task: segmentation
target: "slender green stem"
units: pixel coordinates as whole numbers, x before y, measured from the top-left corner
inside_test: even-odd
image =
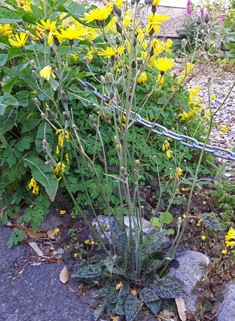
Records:
[[[5,148],[9,147],[8,146],[8,144],[3,134],[1,132],[0,134],[0,140],[1,140],[4,147]]]

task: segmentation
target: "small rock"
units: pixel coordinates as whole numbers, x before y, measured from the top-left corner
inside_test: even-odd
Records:
[[[229,289],[225,300],[222,309],[218,315],[217,318],[218,321],[234,321],[235,319],[235,284],[234,282],[230,282],[229,285]],[[219,309],[221,307],[222,303],[220,303],[219,305]],[[227,287],[226,288],[227,290]]]
[[[176,258],[180,264],[178,269],[171,268],[169,275],[175,276],[181,280],[185,283],[185,290],[188,295],[184,298],[187,310],[191,312],[195,312],[196,310],[197,295],[192,295],[191,292],[194,288],[198,280],[202,277],[203,273],[202,267],[199,265],[204,262],[207,266],[210,262],[210,258],[205,255],[199,252],[193,251],[186,251],[183,255],[178,258]]]

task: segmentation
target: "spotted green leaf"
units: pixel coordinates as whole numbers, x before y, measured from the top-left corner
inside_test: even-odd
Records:
[[[146,305],[153,313],[155,315],[159,312],[161,305],[161,299],[159,299],[154,301],[148,302],[147,301]]]
[[[116,314],[120,315],[124,315],[125,314],[124,307],[125,309],[125,304],[127,297],[129,293],[129,284],[123,284],[125,285],[121,286],[119,291],[118,298],[115,310]]]
[[[208,213],[205,213],[200,216],[201,220],[202,219],[204,224],[209,225],[212,229],[216,230],[220,230],[221,229],[220,224],[215,218]]]
[[[159,299],[159,298],[150,288],[146,288],[141,292],[140,297],[140,299],[146,303],[149,302],[154,301]]]
[[[155,252],[158,251],[162,243],[164,238],[167,234],[167,232],[165,229],[164,231],[156,233],[148,238],[145,242],[141,247],[140,252],[140,258],[143,263],[144,259],[150,256]]]
[[[99,265],[89,265],[85,267],[83,267],[76,272],[76,273],[72,275],[72,277],[82,279],[95,279],[101,276],[102,271]]]
[[[177,278],[173,276],[167,276],[163,278],[158,280],[155,284],[150,287],[150,288],[155,294],[161,298],[173,298],[184,297],[186,294],[184,290],[185,285],[184,284],[182,281]]]
[[[127,298],[125,303],[125,307],[126,321],[131,321],[135,320],[135,318],[138,314],[141,308],[142,304],[140,300],[137,297],[130,294],[129,294]]]

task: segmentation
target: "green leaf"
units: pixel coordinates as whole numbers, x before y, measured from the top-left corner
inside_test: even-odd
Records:
[[[53,140],[53,135],[51,127],[46,121],[42,121],[38,128],[37,134],[35,142],[36,146],[36,148],[39,154],[44,154],[45,150],[42,146],[42,141],[45,139],[49,144],[49,150],[51,146],[52,148]]]
[[[212,229],[217,230],[221,230],[221,227],[219,222],[212,216],[208,213],[203,213],[200,217],[203,221],[204,224],[209,225]]]
[[[147,268],[144,272],[144,276],[145,275],[149,273],[150,273],[160,267],[160,266],[162,262],[161,260],[152,260],[150,264],[149,264]]]
[[[156,227],[160,227],[161,225],[161,223],[157,217],[153,217],[150,221],[151,225]]]
[[[146,303],[149,302],[154,301],[159,299],[159,297],[149,288],[145,288],[140,294],[140,299]]]
[[[0,54],[0,66],[4,66],[8,59],[8,55],[6,54]]]
[[[227,162],[223,163],[217,170],[215,176],[215,178],[219,176],[225,169],[227,165]]]
[[[3,116],[0,116],[0,133],[4,133],[11,129],[14,125],[15,124],[18,111],[18,107],[17,106],[13,106],[15,107],[10,108],[5,112]]]
[[[11,167],[16,163],[16,159],[13,153],[13,151],[7,159],[7,161],[10,167]]]
[[[14,11],[5,7],[1,6],[0,7],[0,23],[3,24],[11,24],[16,22],[20,22],[23,20],[18,15],[14,13]]]
[[[173,276],[167,276],[163,278],[158,280],[154,285],[150,286],[150,288],[155,294],[161,298],[175,298],[182,297],[186,296],[186,292],[184,290],[185,285],[184,284],[182,281],[177,278]]]
[[[25,63],[27,64],[21,64],[15,67],[13,67],[8,75],[9,79],[7,82],[5,82],[2,88],[3,92],[11,93],[10,92],[16,80],[23,70],[28,66],[30,62]]]
[[[142,308],[138,314],[135,319],[135,321],[147,321],[147,319],[148,321],[149,311],[146,307],[142,307]]]
[[[102,272],[102,271],[99,265],[88,265],[88,266],[80,268],[76,273],[72,275],[72,277],[82,279],[96,279],[101,276]]]
[[[20,91],[15,95],[21,106],[26,107],[28,106],[28,97],[30,93],[27,91]]]
[[[142,305],[140,300],[137,297],[130,294],[129,294],[126,300],[125,305],[125,309],[126,321],[133,321],[138,314],[140,310]]]
[[[161,305],[161,299],[159,299],[154,301],[148,302],[147,301],[146,305],[153,313],[155,315],[159,312]]]
[[[39,89],[36,81],[33,76],[25,74],[21,74],[20,76],[20,80],[21,79],[27,83],[32,89],[38,91]]]
[[[163,230],[165,231],[155,233],[155,234],[149,237],[141,247],[140,252],[140,258],[142,262],[143,262],[145,258],[149,257],[151,255],[159,249],[164,238],[167,234],[167,231]]]
[[[42,119],[40,118],[33,117],[33,118],[31,117],[27,119],[21,131],[23,133],[28,132],[33,129],[39,124]]]
[[[161,214],[159,218],[159,220],[162,224],[164,223],[168,224],[172,223],[173,219],[173,215],[172,217],[171,213],[167,212],[165,212]]]
[[[104,310],[106,306],[106,301],[100,305],[95,309],[94,314],[95,321],[98,320],[98,319]]]
[[[2,116],[6,110],[8,106],[18,106],[19,104],[16,98],[13,96],[7,93],[4,93],[4,95],[0,97],[0,116]]]
[[[127,297],[129,294],[129,284],[127,283],[120,287],[119,294],[118,293],[118,298],[115,310],[115,313],[119,315],[124,315],[125,313],[125,304]]]
[[[58,186],[58,182],[56,177],[54,173],[51,168],[44,163],[41,159],[33,155],[29,155],[28,157],[23,159],[24,165],[29,166],[32,172],[32,177],[37,181],[43,185],[45,187],[46,191],[52,202],[54,201],[57,192]]]
[[[162,104],[163,106],[166,102],[168,100],[164,97],[162,97],[158,99],[157,104]]]
[[[167,233],[168,235],[173,234],[175,233],[174,229],[169,229],[168,231],[167,229]]]
[[[8,53],[8,60],[9,60],[16,57],[23,56],[24,54],[21,50],[20,48],[9,48]]]

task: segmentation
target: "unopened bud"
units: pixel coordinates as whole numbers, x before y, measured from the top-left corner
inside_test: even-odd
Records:
[[[228,48],[224,42],[225,41],[221,41],[220,50],[224,52],[228,50]]]
[[[206,42],[204,46],[204,50],[207,51],[211,48],[210,47],[208,43]]]
[[[41,77],[39,76],[41,75],[37,74],[33,69],[32,71],[33,75],[36,81],[39,81]]]
[[[47,141],[44,139],[42,142],[42,147],[45,149],[47,149],[49,145]]]
[[[122,34],[122,28],[118,22],[116,22],[116,28],[118,33]]]
[[[121,169],[121,173],[124,174],[126,173],[126,170],[122,165]]]
[[[210,19],[209,18],[208,12],[205,16],[205,20],[206,24],[208,23]]]
[[[117,46],[119,46],[121,42],[120,41],[117,35],[116,37],[116,42]]]
[[[156,162],[157,157],[155,154],[153,157],[154,162],[155,160]]]
[[[45,42],[44,37],[39,37],[39,42],[44,45]]]
[[[175,121],[178,121],[179,118],[177,114],[175,112],[174,117]]]
[[[63,118],[67,121],[71,120],[70,119],[70,112],[68,111],[66,112],[65,110],[63,113]]]
[[[114,92],[112,90],[109,95],[109,96],[112,100],[114,97]]]
[[[91,124],[92,126],[94,122],[94,117],[91,115],[89,115],[89,120]]]
[[[199,26],[201,23],[201,17],[199,16],[197,20],[197,25]]]
[[[140,162],[141,161],[137,160],[135,162],[137,168],[139,168],[140,164]]]
[[[184,131],[187,131],[187,127],[184,127]]]
[[[50,47],[50,57],[51,55],[52,59],[55,59],[56,55],[56,53],[52,47]]]
[[[54,43],[58,48],[60,45],[60,43],[57,37],[55,35],[54,38]]]
[[[89,64],[89,59],[86,57],[84,57],[84,60],[86,64]]]
[[[182,218],[180,217],[178,217],[177,223],[178,227],[180,227],[182,223]]]
[[[41,113],[41,116],[44,120],[46,117],[47,116],[43,113]]]
[[[117,13],[119,8],[116,3],[113,3],[113,9],[114,13],[118,14]]]
[[[135,4],[135,0],[131,0],[131,5],[134,5]]]
[[[116,135],[115,134],[114,139],[115,144],[119,143],[118,142],[118,139]]]
[[[221,60],[222,60],[226,58],[226,56],[224,52],[222,50],[219,57]]]
[[[184,39],[183,38],[181,43],[183,48],[185,48],[187,43],[188,42]]]
[[[32,61],[29,63],[31,63],[30,68],[31,72],[33,70],[36,70],[36,66],[34,60],[30,60]]]
[[[136,47],[137,43],[137,40],[135,36],[133,42],[133,47]]]
[[[100,77],[101,83],[104,87],[106,84],[105,78],[102,76]]]
[[[112,73],[107,73],[105,76],[105,80],[108,85],[112,85],[113,81],[113,77]]]
[[[72,125],[73,129],[76,129],[78,127],[74,124]]]
[[[154,54],[154,48],[152,46],[150,53],[150,57],[152,57]]]
[[[68,102],[69,100],[69,98],[63,90],[61,92],[61,100],[64,102]]]
[[[205,115],[205,111],[206,110],[202,109],[201,114],[202,117],[206,116]]]
[[[122,20],[122,11],[119,7],[116,13],[119,19]]]
[[[34,98],[34,102],[36,106],[40,106],[38,105],[40,104],[38,98]]]
[[[132,60],[131,66],[134,70],[136,68],[136,64],[135,60]]]
[[[46,109],[47,113],[49,119],[55,119],[55,113],[48,108]]]
[[[152,6],[151,9],[153,14],[157,13],[156,12],[156,6]]]

